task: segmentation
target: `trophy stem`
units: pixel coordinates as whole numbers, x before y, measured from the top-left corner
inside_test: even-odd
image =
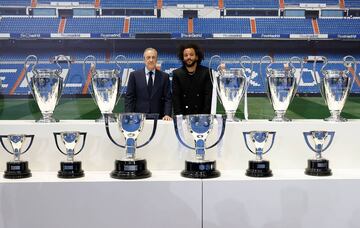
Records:
[[[347,119],[340,116],[341,111],[337,111],[338,110],[334,111],[330,111],[330,115],[331,113],[330,117],[323,119],[326,121],[340,122],[344,122],[348,120]]]
[[[285,117],[285,115],[286,111],[280,110],[282,111],[276,110],[275,111],[275,115],[271,121],[278,122],[287,122],[291,121],[291,120]]]
[[[226,121],[231,122],[237,122],[241,121],[239,119],[235,117],[236,112],[234,111],[226,111],[226,117],[227,115]]]
[[[96,119],[95,122],[105,122],[105,115],[109,116],[108,117],[108,121],[114,123],[112,122],[116,122],[116,118],[114,114],[112,113],[102,113],[100,118]]]
[[[70,149],[68,149],[67,152],[67,161],[69,162],[73,162],[74,160],[74,150]]]
[[[57,120],[52,117],[53,113],[51,112],[45,112],[47,113],[42,113],[42,118],[36,121],[36,122],[43,123],[49,123],[58,122],[58,120]]]
[[[321,160],[322,159],[322,155],[319,151],[318,154],[317,152],[315,156],[316,160]]]

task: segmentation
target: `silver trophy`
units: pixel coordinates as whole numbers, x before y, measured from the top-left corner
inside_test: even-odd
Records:
[[[193,178],[214,178],[220,176],[220,172],[216,169],[216,160],[205,160],[205,153],[206,149],[212,148],[218,144],[223,137],[225,130],[226,121],[226,117],[218,115],[217,116],[209,114],[195,114],[184,116],[180,115],[174,118],[174,127],[176,135],[181,144],[187,148],[195,151],[195,156],[191,161],[185,160],[185,169],[181,173],[182,177]],[[214,121],[215,117],[218,123],[221,127],[221,132],[218,138],[215,143],[210,146],[206,147],[206,141],[207,137],[212,130]],[[181,136],[181,131],[179,130],[179,126],[182,126],[183,119],[185,119],[187,128],[187,132],[193,136],[194,140],[195,147],[189,146]]]
[[[315,158],[313,159],[308,159],[308,166],[305,171],[305,174],[315,176],[327,176],[332,175],[331,169],[329,167],[329,162],[328,160],[323,158],[322,156],[322,152],[329,148],[333,140],[335,132],[327,131],[312,131],[308,132],[303,132],[304,138],[307,145],[310,149],[316,153]],[[327,143],[327,145],[326,146],[323,144]],[[310,137],[313,140],[309,140]],[[309,142],[311,141],[312,143]]]
[[[115,120],[112,112],[119,99],[124,92],[121,88],[122,84],[121,69],[121,65],[127,62],[126,57],[122,55],[118,55],[115,59],[115,63],[118,69],[97,69],[97,61],[95,57],[90,55],[84,59],[83,66],[83,71],[87,81],[88,77],[90,80],[91,94],[95,102],[99,108],[102,115],[100,119],[96,120],[97,122],[104,121],[104,115],[106,114],[111,122],[114,122]],[[89,73],[85,73],[85,68],[88,63],[90,63],[90,69]],[[127,76],[125,82],[125,84],[127,80]]]
[[[242,56],[238,62],[229,62],[223,61],[221,57],[217,55],[215,55],[210,58],[209,67],[210,73],[213,85],[216,89],[221,102],[225,110],[227,117],[227,121],[240,121],[235,117],[236,111],[243,96],[245,96],[244,107],[244,114],[246,120],[247,118],[247,91],[249,84],[250,78],[252,74],[253,70],[253,64],[251,58],[247,56]],[[247,77],[246,68],[244,64],[246,62],[250,62],[250,73]],[[215,70],[211,70],[213,66]]]
[[[137,139],[139,135],[143,129],[146,114],[142,113],[124,113],[122,114],[118,114],[117,121],[118,126],[125,139],[125,145],[121,145],[114,140],[110,132],[109,125],[109,119],[107,114],[105,114],[105,125],[107,134],[110,140],[116,145],[121,148],[125,148],[126,152],[125,157],[121,159],[115,161],[115,170],[110,173],[111,177],[118,179],[137,179],[146,178],[151,176],[151,172],[147,168],[147,163],[146,159],[136,158],[136,149],[141,148],[147,145],[153,138],[155,134],[157,126],[157,122],[158,116],[154,113],[153,120],[153,129],[151,135],[147,141],[141,145],[137,145]]]
[[[32,76],[30,79],[29,73],[26,73],[26,79],[31,92],[42,114],[42,118],[36,122],[45,122],[43,123],[55,122],[57,121],[52,116],[55,108],[62,94],[65,85],[64,78],[66,78],[70,71],[71,66],[68,57],[62,55],[56,56],[54,62],[58,68],[56,69],[47,69],[37,68],[38,62],[38,58],[34,55],[29,55],[25,61],[25,69],[29,68],[32,64]],[[68,67],[68,71],[66,75],[62,76],[63,69],[59,62],[66,60]]]
[[[252,131],[248,132],[243,132],[245,143],[248,150],[252,153],[256,155],[255,160],[250,160],[248,169],[246,171],[246,176],[257,177],[269,177],[273,175],[270,166],[270,162],[266,160],[263,160],[263,155],[270,151],[274,143],[275,137],[276,132],[260,131]],[[249,141],[251,143],[249,146]],[[267,149],[264,148],[267,147]]]
[[[83,149],[85,144],[86,136],[86,132],[70,131],[63,132],[57,132],[53,133],[54,135],[56,145],[58,150],[67,157],[66,161],[62,161],[60,164],[60,169],[58,172],[58,178],[76,178],[84,176],[84,172],[82,169],[82,165],[81,161],[75,161],[74,156],[80,153]],[[61,140],[64,145],[66,151],[64,152],[60,147],[58,141],[58,136],[60,136]],[[81,135],[82,137],[82,144],[80,148],[77,152],[74,151],[79,141]]]
[[[281,67],[274,67],[279,64],[273,66],[274,62],[273,58],[269,56],[263,56],[260,61],[260,73],[264,79],[262,71],[262,65],[265,60],[269,59],[270,63],[266,67],[265,73],[266,75],[265,85],[267,89],[267,94],[269,98],[275,112],[275,116],[271,121],[290,121],[290,119],[286,118],[285,115],[289,105],[295,95],[302,76],[303,70],[303,60],[298,57],[291,57],[287,63],[281,65]],[[295,72],[297,71],[294,65],[294,61],[298,61],[300,65],[300,73],[298,74]]]
[[[322,76],[319,83],[316,73],[316,64],[317,60],[315,59],[313,66],[313,70],[315,75],[316,82],[320,87],[320,92],[324,98],[330,112],[331,116],[325,119],[325,121],[334,121],[338,122],[347,121],[346,119],[340,116],[342,110],[353,85],[356,72],[356,61],[354,57],[350,56],[345,56],[343,59],[343,63],[346,68],[345,70],[329,69],[325,70],[325,68],[328,64],[328,61],[326,57],[322,57],[324,64],[321,68],[320,73],[321,71]],[[354,77],[350,76],[351,72],[348,68],[353,66],[354,72]]]
[[[12,179],[27,178],[32,176],[31,172],[28,165],[28,161],[24,161],[20,160],[20,155],[21,155],[27,152],[30,148],[32,144],[34,137],[34,135],[15,134],[10,134],[12,135],[0,135],[0,140],[1,144],[6,151],[14,156],[14,157],[13,161],[11,161],[7,162],[6,170],[4,173],[4,178]],[[12,150],[12,151],[9,150],[2,139],[7,138],[11,146]],[[23,143],[25,142],[26,138],[30,138],[30,142],[25,150],[23,150]]]

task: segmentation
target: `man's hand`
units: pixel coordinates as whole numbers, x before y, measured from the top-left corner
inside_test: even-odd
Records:
[[[167,121],[171,121],[172,119],[170,116],[166,115],[161,119]]]

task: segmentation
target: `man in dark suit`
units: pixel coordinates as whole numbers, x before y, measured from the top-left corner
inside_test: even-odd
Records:
[[[159,118],[166,120],[171,120],[171,114],[172,105],[169,75],[161,71],[156,69],[157,59],[157,51],[153,48],[147,48],[144,52],[144,59],[145,67],[130,73],[125,98],[125,112],[157,113],[159,114]]]
[[[200,65],[202,60],[204,59],[204,55],[196,44],[188,44],[180,46],[178,56],[179,60],[183,63],[182,67],[173,71],[172,90],[173,88],[173,99],[174,115],[183,114],[183,115],[194,114],[210,114],[211,110],[212,92],[212,84],[209,71],[209,68]]]

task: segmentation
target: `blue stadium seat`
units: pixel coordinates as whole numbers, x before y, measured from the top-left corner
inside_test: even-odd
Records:
[[[360,20],[358,19],[334,19],[330,18],[328,19],[318,19],[318,22],[320,33],[327,34],[360,34]]]
[[[224,4],[225,8],[261,8],[268,9],[279,8],[279,0],[265,0],[267,1],[261,0],[256,0],[238,1],[228,0],[224,0]]]
[[[339,3],[339,1],[337,0],[284,0],[285,4],[292,5],[299,5],[301,3],[318,3],[330,5],[338,5]]]
[[[131,18],[130,21],[130,33],[187,33],[188,31],[187,23],[187,19],[179,18]]]
[[[31,2],[31,0],[1,0],[0,2],[0,6],[22,6],[27,7],[25,6],[30,6]]]
[[[238,34],[251,33],[250,22],[251,21],[247,18],[195,18],[194,21],[194,33],[212,33],[210,34],[217,33],[236,33]]]
[[[59,24],[60,23],[60,19],[56,18],[45,18],[47,17],[39,18],[38,17],[34,18],[26,17],[28,18],[14,17],[5,17],[7,18],[2,18],[0,21],[0,33],[33,33],[37,34],[44,33],[57,33]]]
[[[166,6],[176,6],[178,4],[201,4],[207,6],[217,6],[218,4],[218,0],[163,0],[163,5]]]
[[[360,1],[358,0],[345,0],[345,6],[351,8],[360,8]]]
[[[264,34],[313,34],[313,31],[311,19],[291,18],[257,18],[256,21],[257,33]]]
[[[124,22],[124,18],[108,18],[104,17],[106,18],[71,18],[67,19],[65,29],[65,33],[122,33],[123,29]]]
[[[116,0],[101,0],[101,2],[100,3],[102,8],[156,8],[157,2],[156,0],[120,0],[122,1]]]

